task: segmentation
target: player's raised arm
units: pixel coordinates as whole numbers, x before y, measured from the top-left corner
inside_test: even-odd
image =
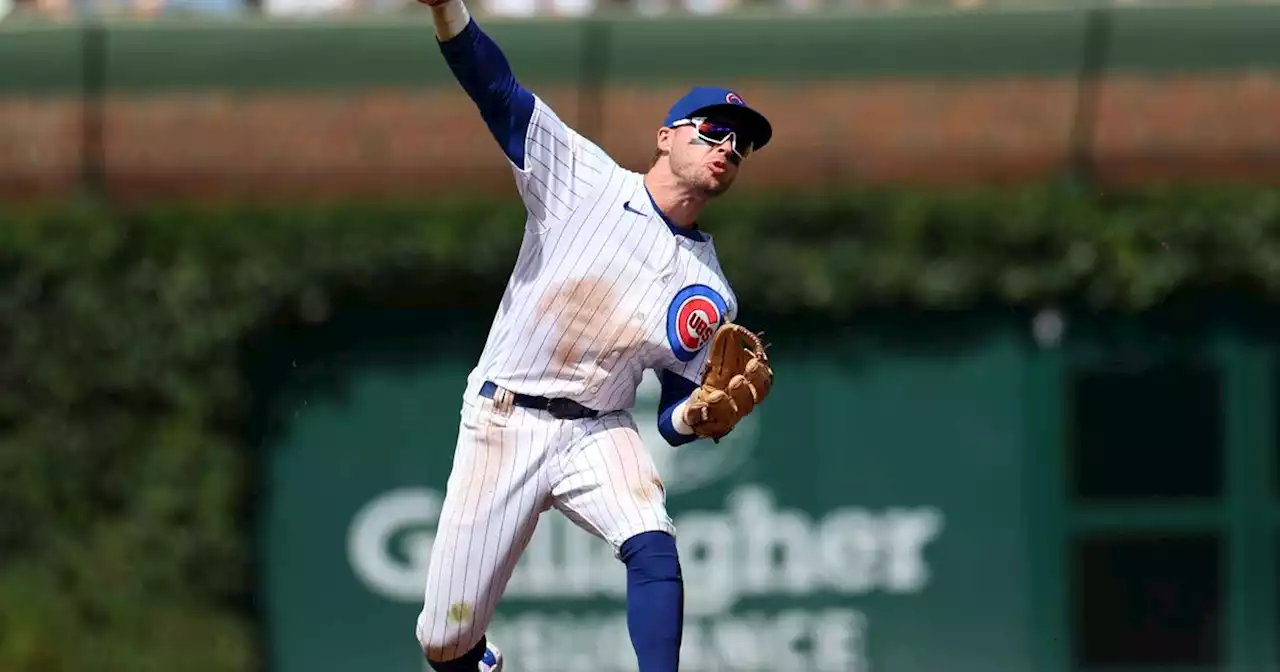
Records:
[[[437,39],[446,62],[463,88],[475,103],[486,125],[513,166],[519,191],[534,217],[545,224],[566,216],[612,164],[611,159],[595,145],[565,125],[548,105],[519,83],[504,53],[470,15],[463,0],[422,0],[432,8]]]
[[[437,1],[432,0],[431,4],[438,42],[444,58],[460,84],[477,106],[486,124],[506,155],[517,167],[524,168],[525,135],[535,106],[535,97],[517,81],[511,68],[500,48],[479,28],[462,0]]]

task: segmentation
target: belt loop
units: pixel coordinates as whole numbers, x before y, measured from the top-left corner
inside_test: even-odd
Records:
[[[494,396],[495,410],[504,415],[508,414],[512,411],[514,402],[514,396],[512,392],[500,386],[496,386]]]

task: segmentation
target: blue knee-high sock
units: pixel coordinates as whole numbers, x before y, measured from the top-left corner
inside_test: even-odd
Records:
[[[640,672],[677,672],[683,627],[684,596],[682,576],[676,543],[670,534],[655,531],[643,533],[629,539],[622,545],[620,556],[627,568],[627,619],[629,632],[637,657]]]

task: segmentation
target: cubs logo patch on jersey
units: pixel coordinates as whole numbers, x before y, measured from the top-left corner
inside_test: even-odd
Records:
[[[713,335],[724,319],[728,307],[723,297],[709,286],[698,284],[685,287],[675,296],[668,308],[667,328],[669,344],[675,357],[680,361],[685,362],[692,360]]]

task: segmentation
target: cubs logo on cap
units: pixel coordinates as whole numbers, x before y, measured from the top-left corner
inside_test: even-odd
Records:
[[[742,97],[738,94],[734,92],[730,92],[726,94],[726,101],[731,104],[740,105],[745,106],[746,104]]]
[[[667,326],[669,345],[678,361],[687,362],[692,360],[703,347],[710,341],[716,330],[723,323],[727,308],[727,304],[721,295],[713,289],[705,285],[695,284],[683,288],[673,299],[668,307]]]

